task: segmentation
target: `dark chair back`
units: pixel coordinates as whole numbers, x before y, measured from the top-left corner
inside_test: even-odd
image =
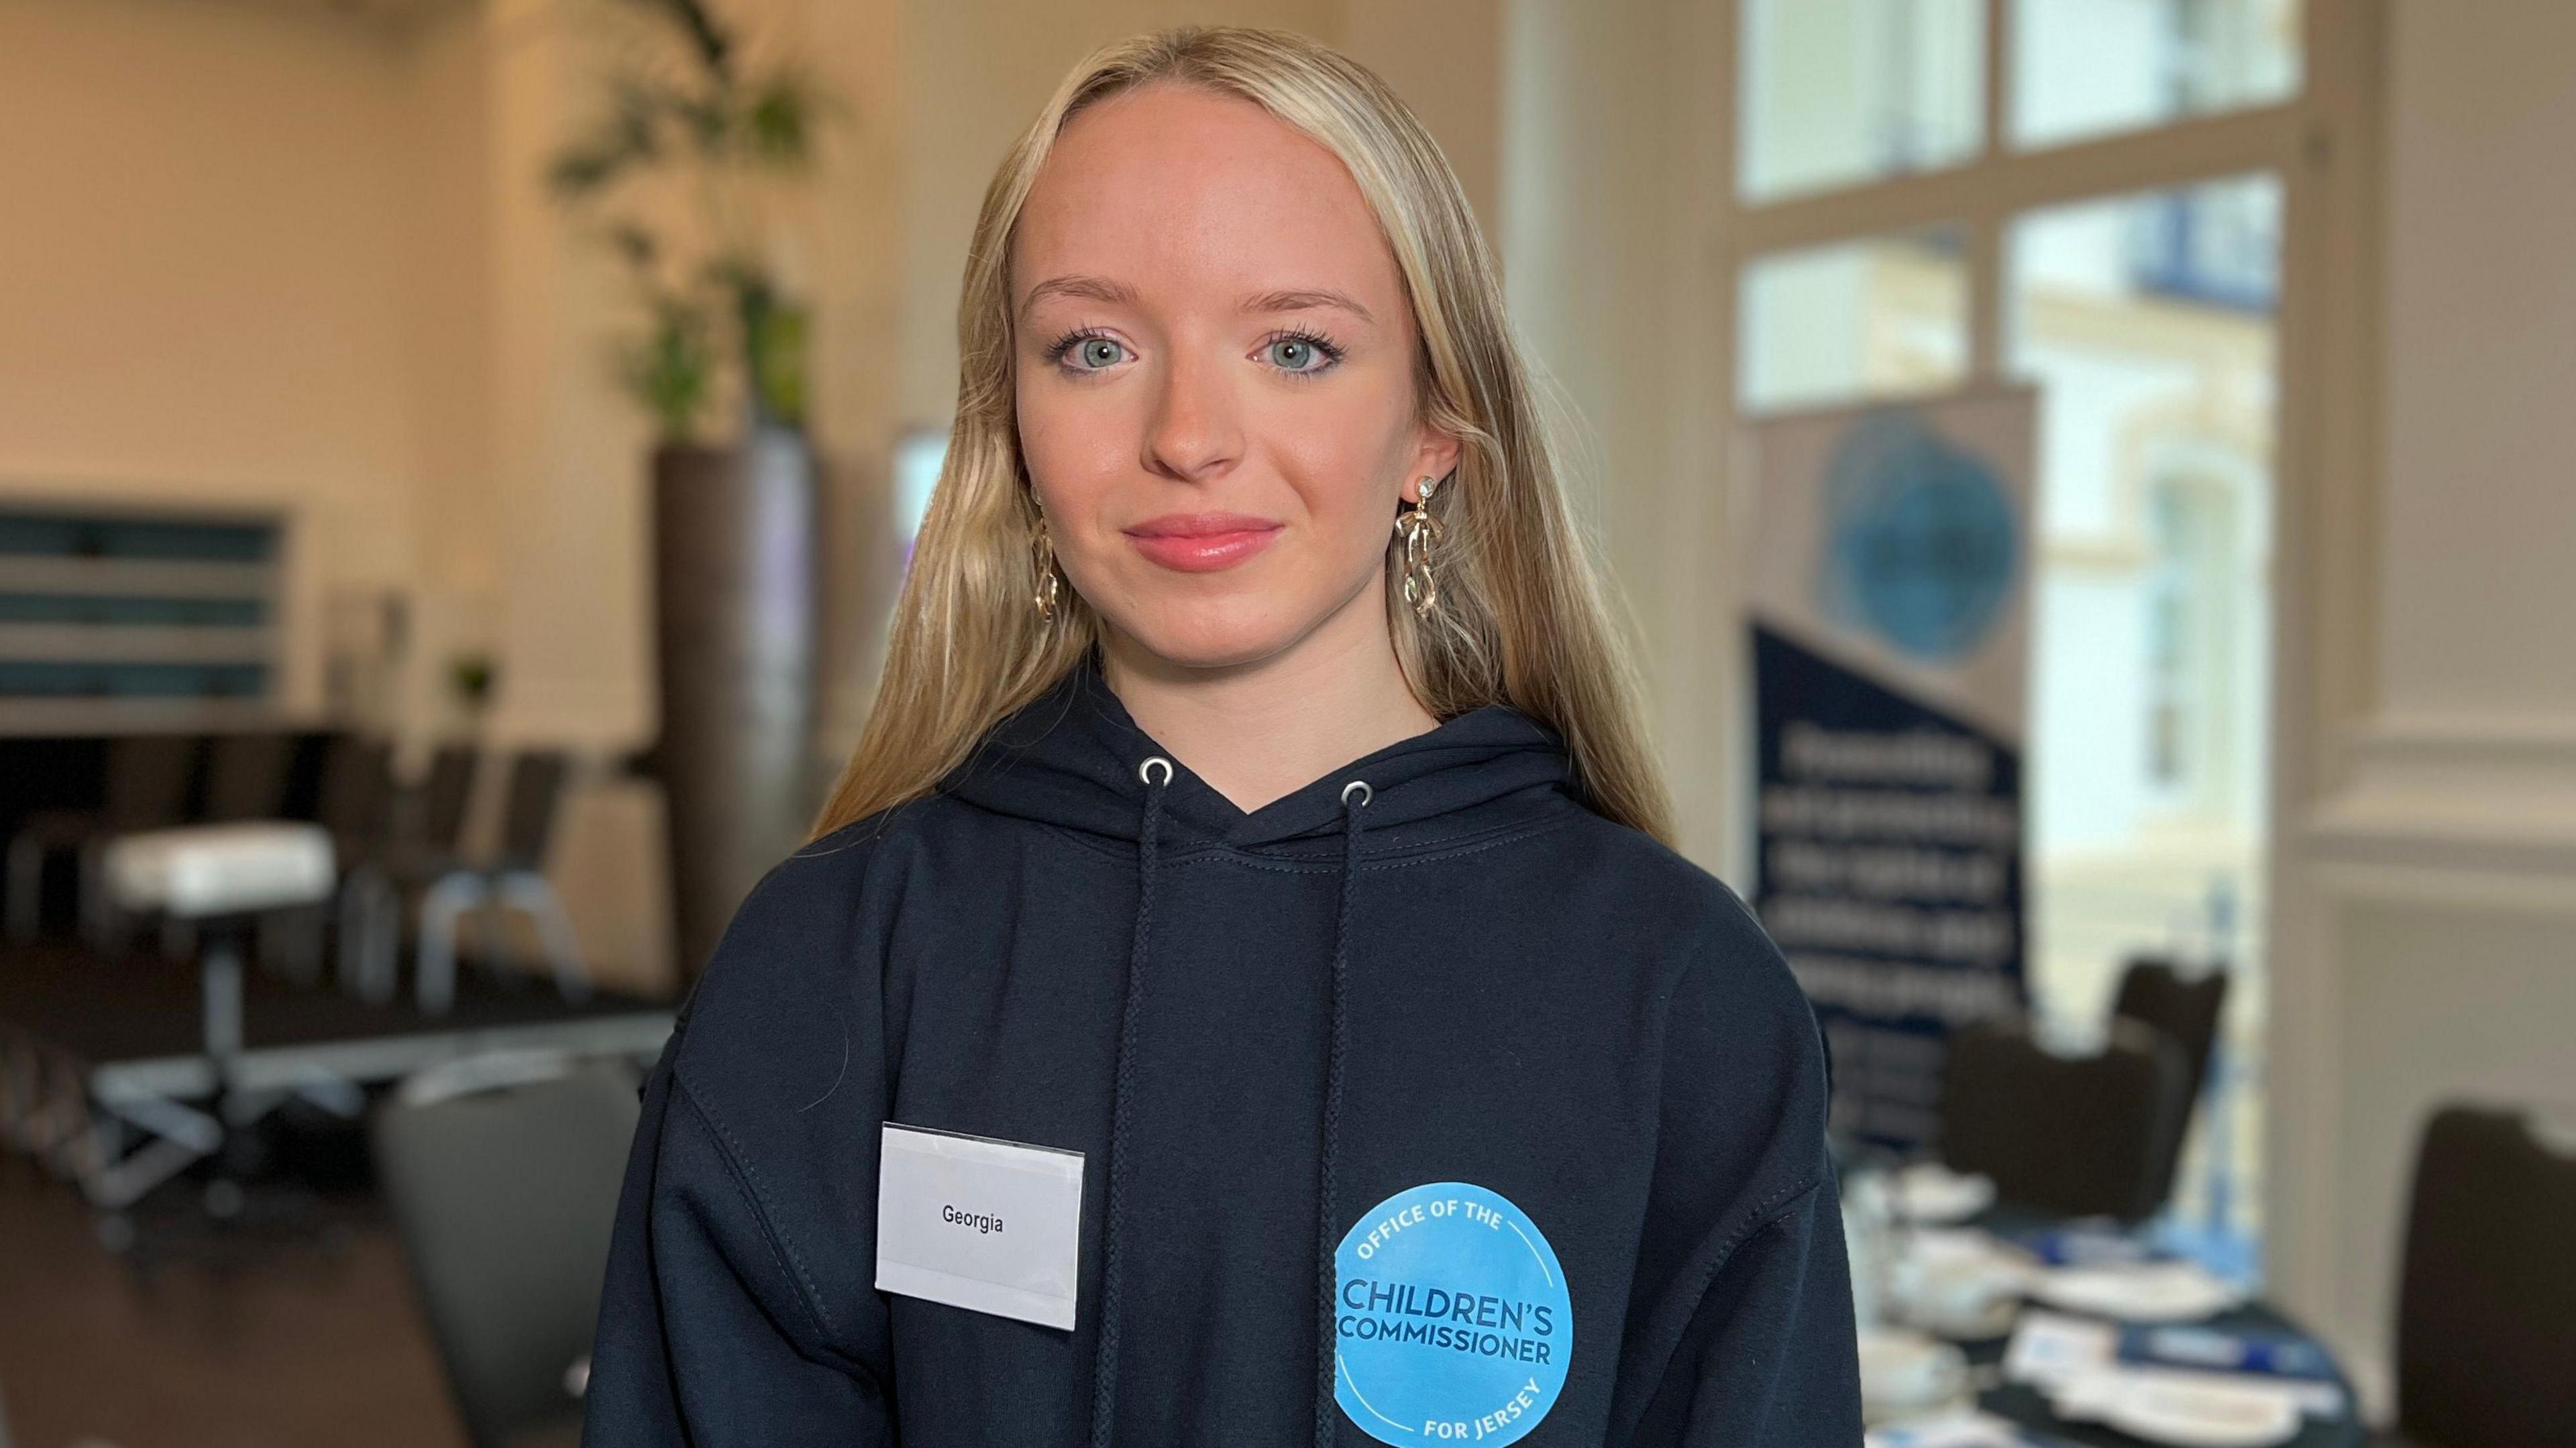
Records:
[[[540,870],[544,864],[571,764],[562,750],[528,749],[514,756],[504,804],[498,865],[499,869]]]
[[[437,854],[452,854],[458,849],[470,804],[479,750],[471,742],[453,742],[440,745],[433,754],[431,765],[417,793],[417,812],[414,818],[417,844]]]
[[[2227,996],[2228,976],[2222,969],[2188,980],[2171,962],[2155,959],[2132,960],[2123,973],[2113,1008],[2113,1017],[2137,1021],[2164,1034],[2181,1049],[2186,1071],[2186,1109],[2174,1120],[2168,1139],[2156,1147],[2152,1187],[2159,1204],[2169,1200],[2192,1115],[2203,1094]]]
[[[2188,1104],[2185,1067],[2179,1047],[2155,1032],[2116,1018],[2102,1052],[2088,1057],[2060,1057],[2037,1044],[2022,1021],[2003,1021],[1966,1027],[1951,1036],[1943,1076],[1940,1155],[1951,1168],[1991,1176],[2002,1199],[2019,1205],[2063,1216],[2106,1215],[2128,1223],[2146,1219],[2162,1204],[2154,1177],[2156,1154]]]
[[[2447,1448],[2563,1448],[2576,1425],[2576,1234],[2576,1157],[2553,1153],[2518,1114],[2456,1106],[2436,1112],[2423,1133],[2414,1176],[2399,1293],[2396,1352],[2398,1425],[2412,1439]]]
[[[275,819],[283,816],[298,743],[296,736],[281,731],[216,735],[207,744],[203,816],[217,822]]]
[[[469,1436],[477,1448],[497,1448],[531,1429],[577,1422],[581,1406],[566,1385],[566,1372],[590,1352],[623,1167],[639,1115],[636,1077],[624,1068],[592,1065],[548,1077],[421,1099],[408,1087],[379,1106],[371,1131],[377,1166],[410,1264],[414,1283]]]
[[[122,833],[166,827],[184,822],[203,744],[199,736],[139,734],[117,738],[110,743],[105,754],[100,823],[107,832]]]
[[[351,733],[332,737],[324,763],[316,821],[332,834],[337,849],[349,860],[363,859],[378,853],[388,841],[394,793],[391,743]]]

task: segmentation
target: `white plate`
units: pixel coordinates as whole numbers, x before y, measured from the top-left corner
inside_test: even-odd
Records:
[[[1937,1162],[1918,1162],[1904,1167],[1893,1180],[1896,1203],[1907,1220],[1928,1223],[1953,1223],[1965,1220],[1993,1205],[1997,1191],[1992,1180],[1982,1175],[1958,1173]]]
[[[2216,1374],[2137,1369],[2120,1369],[2081,1376],[2064,1384],[2054,1406],[2067,1418],[2097,1420],[2136,1437],[2181,1448],[2272,1448],[2297,1436],[2303,1416],[2294,1396],[2275,1383]]]
[[[1861,1331],[1857,1345],[1865,1418],[1875,1425],[1935,1410],[1959,1399],[1967,1388],[1967,1363],[1963,1352],[1956,1346],[1915,1331],[1897,1328],[1875,1328]]]
[[[1887,1282],[1894,1312],[1913,1325],[1950,1339],[1981,1340],[2003,1336],[2011,1328],[2032,1269],[2026,1259],[1973,1229],[1925,1228],[1907,1234],[1907,1251],[1896,1263]]]
[[[2100,1267],[2052,1269],[2033,1274],[2028,1290],[2032,1297],[2063,1310],[2135,1322],[2199,1321],[2242,1302],[2241,1291],[2191,1262],[2158,1262]]]

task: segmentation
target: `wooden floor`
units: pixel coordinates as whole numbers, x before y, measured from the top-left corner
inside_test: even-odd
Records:
[[[293,1232],[215,1232],[170,1207],[187,1203],[185,1191],[163,1192],[141,1222],[142,1243],[126,1256],[107,1251],[77,1191],[16,1156],[0,1151],[0,1406],[9,1448],[458,1448],[464,1443],[390,1227],[372,1198],[358,1192],[312,1198]]]

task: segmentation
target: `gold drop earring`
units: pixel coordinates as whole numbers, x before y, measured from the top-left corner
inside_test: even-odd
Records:
[[[1429,512],[1429,505],[1440,480],[1427,476],[1420,481],[1419,496],[1412,508],[1399,514],[1395,527],[1405,546],[1401,585],[1402,595],[1418,617],[1428,617],[1437,605],[1438,591],[1430,560],[1431,549],[1442,533],[1440,521]]]
[[[1032,600],[1041,624],[1054,620],[1061,593],[1060,575],[1055,564],[1051,539],[1045,515],[1041,510],[1032,540],[1032,555],[1036,578]]]

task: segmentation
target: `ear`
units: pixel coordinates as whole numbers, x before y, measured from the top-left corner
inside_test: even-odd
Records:
[[[1458,438],[1424,427],[1400,491],[1400,499],[1408,505],[1420,502],[1420,483],[1425,477],[1444,481],[1455,469],[1463,445]]]

